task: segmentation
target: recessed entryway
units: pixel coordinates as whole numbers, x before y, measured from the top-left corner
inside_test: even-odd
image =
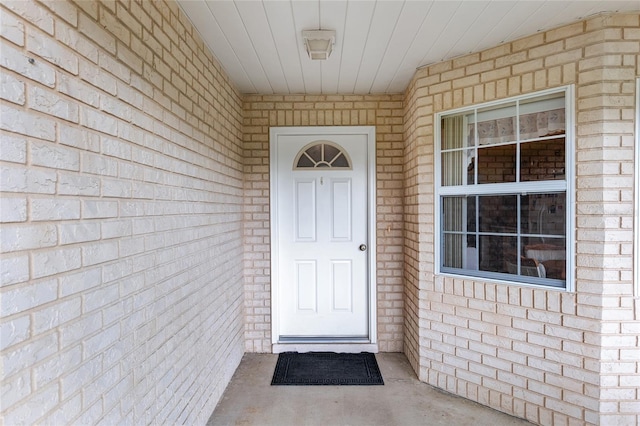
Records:
[[[375,131],[373,127],[356,126],[350,127],[272,127],[270,136],[271,174],[272,316],[274,353],[283,350],[335,349],[376,351],[375,342],[375,255]]]
[[[404,355],[399,353],[383,353],[375,355],[385,381],[385,386],[271,386],[270,382],[277,360],[277,354],[248,354],[244,357],[225,392],[223,397],[208,421],[207,426],[236,425],[339,425],[429,425],[455,426],[495,425],[506,426],[531,425],[527,421],[513,417],[465,399],[441,391],[418,380]]]

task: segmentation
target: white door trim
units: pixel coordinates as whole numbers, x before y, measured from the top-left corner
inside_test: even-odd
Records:
[[[375,126],[300,126],[298,127],[271,127],[270,132],[270,230],[271,256],[271,306],[272,344],[274,353],[281,352],[291,348],[300,352],[312,350],[320,343],[323,350],[338,351],[343,347],[343,352],[356,350],[360,348],[364,351],[377,352],[377,305],[376,274],[376,151]],[[367,248],[367,256],[369,319],[369,335],[367,341],[357,341],[349,342],[341,341],[329,342],[281,342],[279,334],[279,318],[278,311],[279,295],[278,228],[278,213],[275,208],[278,204],[278,173],[277,168],[278,148],[275,142],[280,135],[317,135],[319,139],[325,139],[333,135],[367,135],[367,229],[368,235]]]

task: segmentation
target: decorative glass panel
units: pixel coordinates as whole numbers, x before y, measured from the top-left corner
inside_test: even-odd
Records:
[[[332,142],[326,141],[317,141],[306,146],[299,152],[294,161],[294,169],[328,168],[341,169],[351,169],[351,162],[347,152],[338,145]]]
[[[332,166],[336,168],[350,168],[349,163],[344,154],[340,153],[335,159],[332,163]]]

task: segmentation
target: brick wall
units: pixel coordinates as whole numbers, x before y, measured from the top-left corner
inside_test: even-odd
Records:
[[[5,1],[1,3],[1,113],[1,302],[2,414],[4,424],[133,424],[170,423],[203,424],[210,415],[243,353],[242,207],[243,203],[242,100],[175,3],[140,1],[107,2]]]
[[[269,211],[269,127],[274,126],[317,126],[332,125],[341,126],[372,125],[376,126],[377,172],[377,245],[378,339],[380,350],[389,352],[402,351],[403,334],[402,229],[403,199],[403,112],[401,95],[369,96],[331,96],[324,95],[258,96],[251,95],[244,98],[245,214],[245,242],[246,246],[245,277],[246,350],[250,352],[271,352],[270,234]]]
[[[404,96],[239,96],[175,3],[162,1],[82,2],[43,1],[3,1],[0,34],[0,168],[1,275],[0,352],[4,371],[1,395],[4,423],[205,423],[244,351],[270,352],[268,133],[269,126],[314,125],[375,125],[377,130],[378,336],[381,351],[404,351],[422,381],[541,424],[632,424],[640,422],[640,366],[638,302],[632,298],[633,134],[635,78],[640,74],[640,15],[598,17],[419,70]],[[434,275],[433,113],[566,84],[576,85],[576,292],[568,293]]]
[[[433,132],[433,99],[425,96],[426,88],[415,88],[416,80],[407,90],[405,96],[405,116],[404,182],[405,186],[404,199],[404,239],[403,243],[404,263],[404,299],[405,303],[404,316],[405,325],[404,342],[404,352],[416,373],[420,370],[421,354],[424,348],[420,335],[420,291],[423,283],[434,281],[433,269],[427,260],[434,257],[434,211],[427,206],[433,205],[432,189],[434,181],[434,150],[434,145],[428,138]]]
[[[443,389],[540,424],[637,424],[640,420],[640,384],[639,313],[634,310],[632,270],[633,167],[635,79],[640,73],[640,14],[599,17],[535,35],[478,53],[440,63],[418,71],[406,93],[405,134],[405,351],[421,379]],[[433,113],[569,84],[576,85],[576,140],[573,154],[576,160],[576,292],[566,292],[435,275],[434,254]]]
[[[640,14],[615,16],[587,21],[585,32],[599,34],[600,38],[585,48],[584,60],[580,61],[578,95],[578,123],[583,123],[578,129],[578,176],[577,191],[578,213],[577,223],[578,249],[577,257],[578,277],[585,290],[578,297],[578,314],[599,316],[602,320],[598,335],[585,334],[585,340],[589,343],[597,342],[600,346],[600,361],[597,367],[600,373],[600,424],[640,424],[640,312],[633,304],[633,214],[635,122],[640,114],[635,108],[636,94],[635,80],[640,74]],[[639,184],[640,177],[635,177],[635,185]],[[590,293],[600,295],[595,300]]]

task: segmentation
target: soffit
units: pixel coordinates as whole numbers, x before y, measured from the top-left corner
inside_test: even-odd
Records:
[[[177,0],[180,6],[241,93],[274,94],[361,94],[402,93],[419,67],[480,51],[526,36],[581,20],[599,13],[639,11],[639,1],[529,0],[465,0],[461,1],[423,0]],[[311,61],[305,53],[301,36],[302,31],[319,28],[336,30],[336,43],[331,57],[325,61]]]

